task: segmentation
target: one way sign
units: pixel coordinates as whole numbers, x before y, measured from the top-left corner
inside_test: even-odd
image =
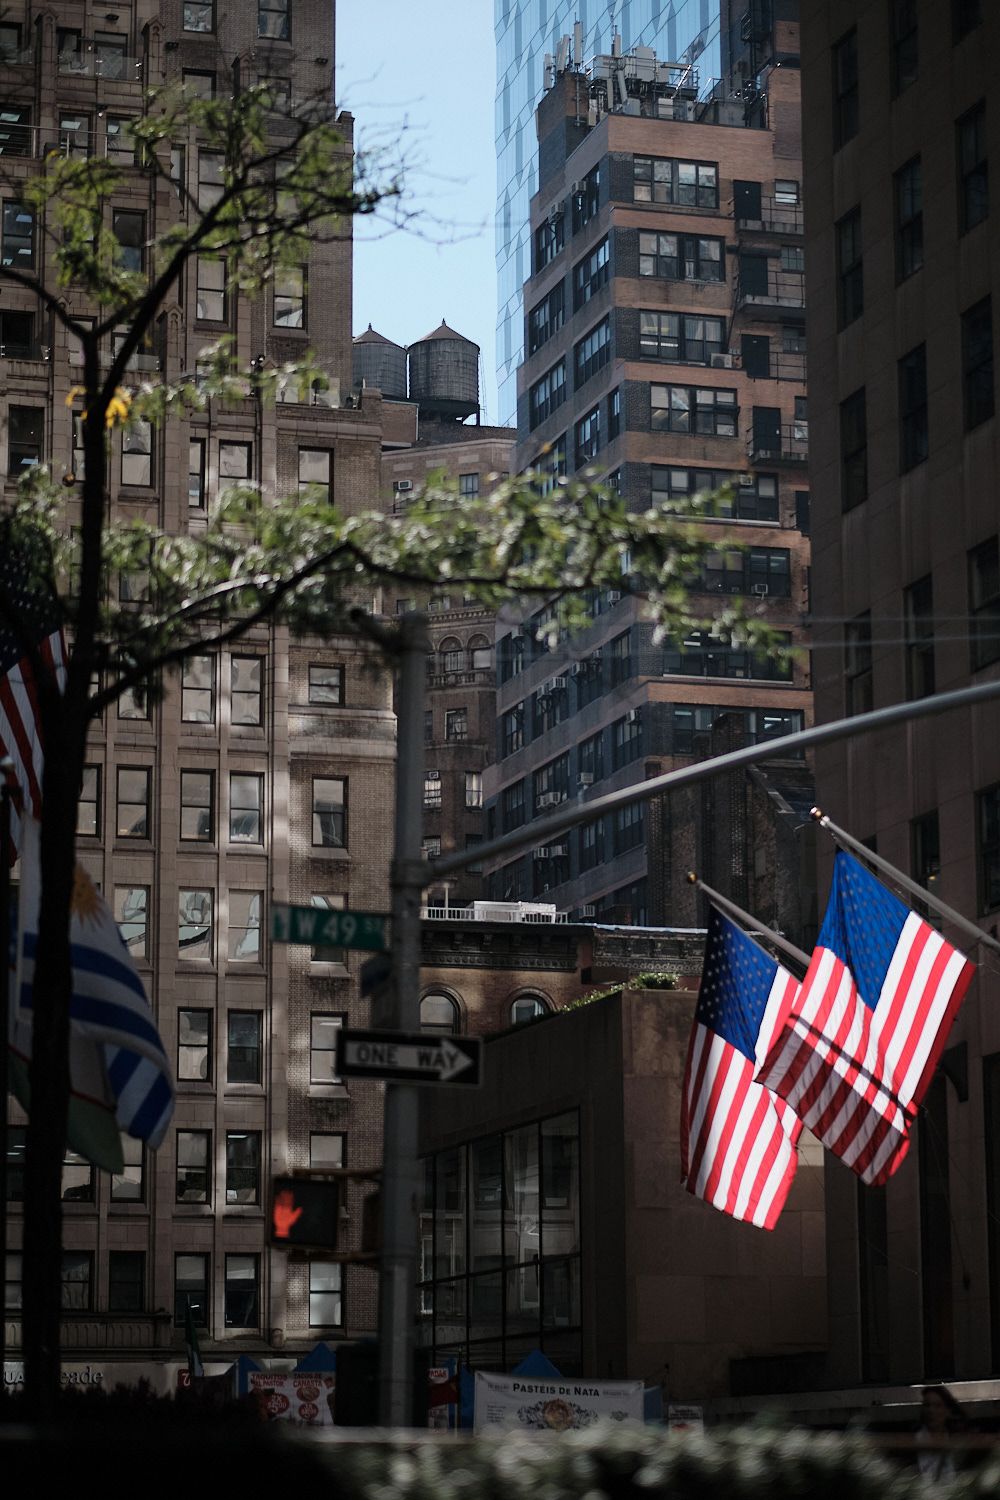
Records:
[[[455,1084],[475,1087],[481,1085],[481,1040],[476,1038],[408,1033],[340,1029],[337,1037],[336,1070],[342,1076],[378,1078],[390,1081],[426,1084]]]

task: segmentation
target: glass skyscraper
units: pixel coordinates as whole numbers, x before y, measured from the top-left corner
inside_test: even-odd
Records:
[[[497,49],[496,134],[497,163],[497,202],[496,221],[498,284],[497,361],[500,423],[513,425],[516,419],[516,372],[523,355],[523,285],[530,273],[529,203],[537,185],[535,111],[544,89],[544,54],[556,52],[559,40],[579,22],[583,33],[583,59],[611,51],[612,35],[617,29],[625,52],[637,45],[653,47],[660,61],[691,62],[697,66],[700,92],[705,93],[720,74],[720,0],[495,0],[495,29]]]

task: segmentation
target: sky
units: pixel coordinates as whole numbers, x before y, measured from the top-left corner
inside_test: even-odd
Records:
[[[494,230],[496,179],[494,131],[495,55],[492,0],[336,0],[337,105],[355,115],[355,143],[361,150],[385,151],[391,164],[403,160],[405,186],[401,209],[412,218],[406,228],[394,228],[391,210],[355,223],[353,333],[363,332],[369,324],[392,341],[407,345],[424,337],[445,319],[450,327],[481,346],[481,399],[484,423],[497,421],[495,341],[496,283]]]

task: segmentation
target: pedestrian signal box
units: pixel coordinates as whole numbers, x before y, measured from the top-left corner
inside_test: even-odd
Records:
[[[320,1178],[290,1175],[275,1177],[273,1184],[270,1243],[279,1248],[292,1249],[314,1248],[331,1250],[336,1248],[340,1197],[340,1181],[334,1178]]]

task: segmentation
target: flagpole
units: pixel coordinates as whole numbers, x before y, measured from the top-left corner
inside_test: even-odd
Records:
[[[938,914],[953,924],[974,940],[1000,953],[1000,943],[988,933],[880,856],[835,824],[817,807],[812,807],[810,815],[840,845],[857,853],[860,858],[885,874],[918,900],[933,908]]]
[[[809,967],[810,961],[809,956],[771,929],[765,926],[749,913],[702,881],[693,870],[687,874],[687,881],[691,884],[722,910],[740,921],[748,930],[751,935],[759,934],[806,971]]]

